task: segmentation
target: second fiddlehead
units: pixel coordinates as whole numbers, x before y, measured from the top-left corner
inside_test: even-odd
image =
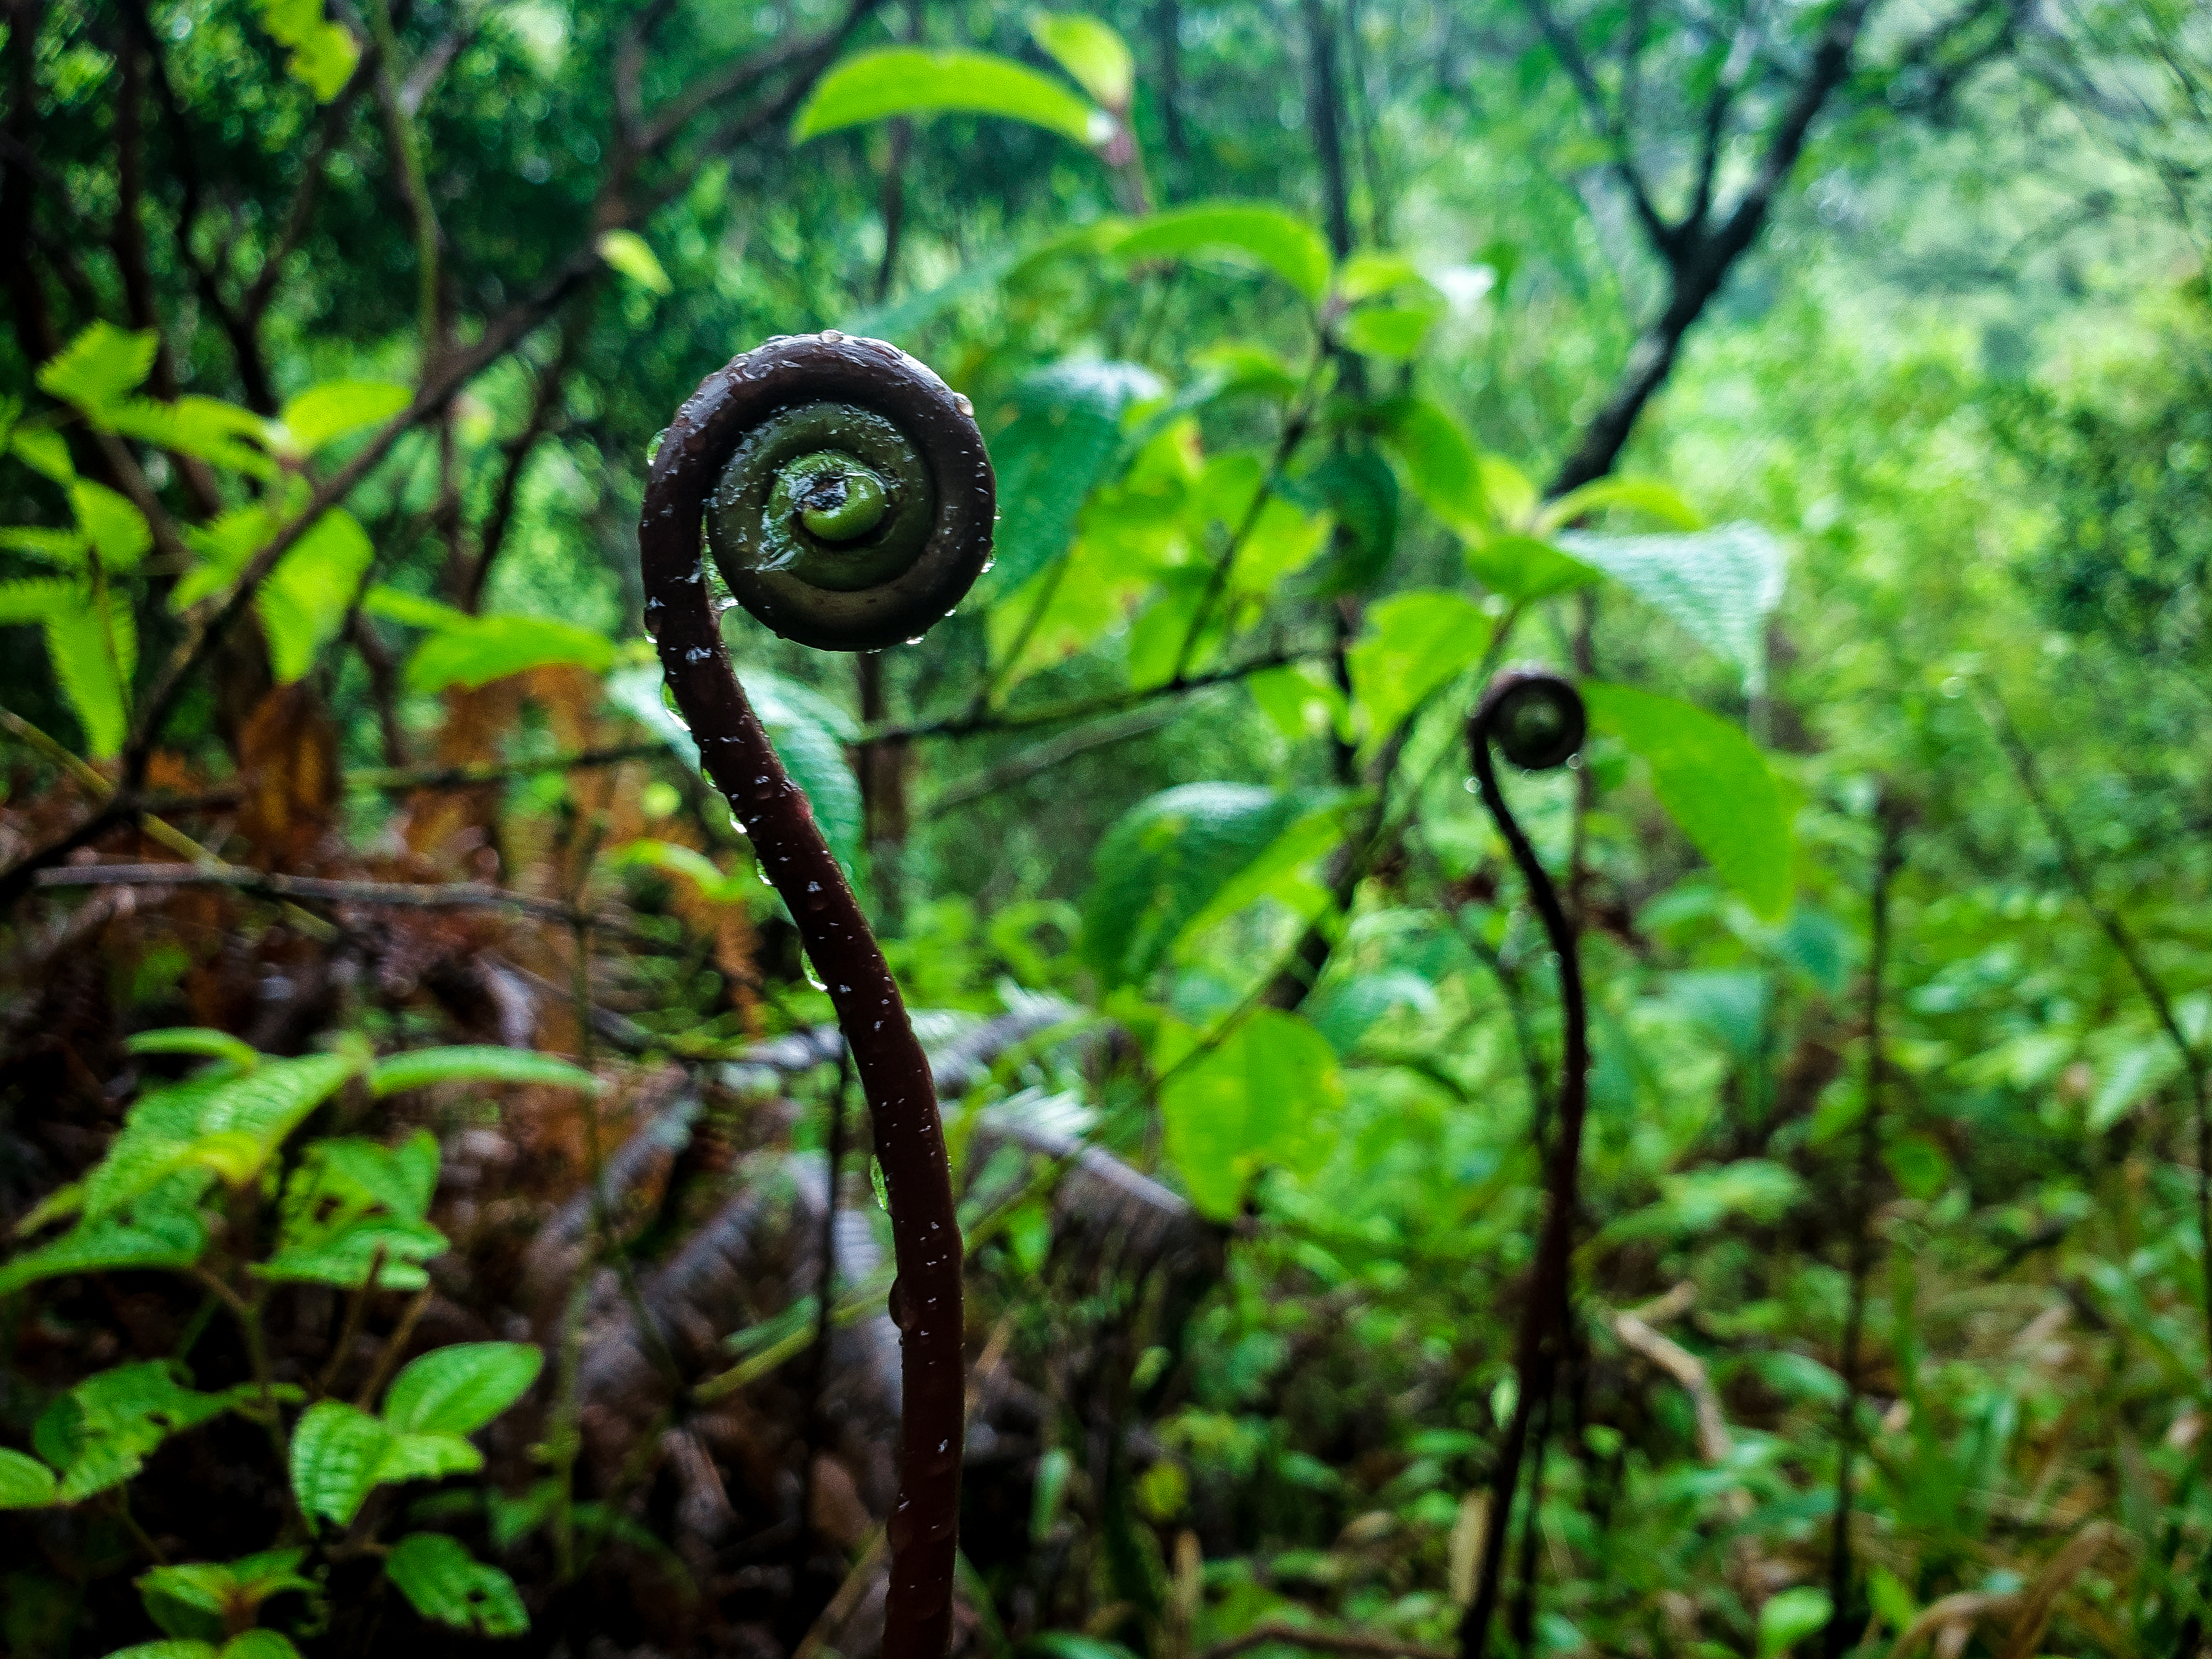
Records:
[[[1492,745],[1522,769],[1546,770],[1565,763],[1580,748],[1588,727],[1583,702],[1571,684],[1542,670],[1504,670],[1492,681],[1468,725],[1470,759],[1481,799],[1502,833],[1541,920],[1556,960],[1565,1029],[1561,1081],[1546,1186],[1545,1219],[1516,1347],[1516,1395],[1492,1481],[1490,1517],[1476,1589],[1459,1632],[1462,1659],[1482,1659],[1498,1600],[1512,1508],[1532,1418],[1553,1389],[1566,1325],[1568,1285],[1589,1061],[1586,1009],[1575,930],[1547,872],[1504,800],[1491,755]]]
[[[818,648],[868,650],[917,636],[951,609],[988,562],[995,501],[991,464],[967,404],[921,363],[885,343],[827,334],[772,341],[707,378],[664,434],[651,467],[639,532],[647,616],[674,701],[698,742],[703,768],[738,816],[827,988],[869,1104],[889,1196],[897,1273],[890,1312],[902,1334],[902,1410],[898,1498],[887,1528],[892,1560],[884,1650],[888,1659],[939,1659],[949,1635],[963,1414],[962,1247],[933,1078],[899,993],[844,873],[823,838],[806,797],[788,778],[739,684],[725,647],[703,559],[708,548],[735,597],[775,632]]]

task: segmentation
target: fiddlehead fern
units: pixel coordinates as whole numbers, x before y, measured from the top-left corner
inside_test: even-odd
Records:
[[[1575,932],[1553,884],[1503,797],[1490,753],[1492,744],[1523,769],[1548,769],[1564,764],[1577,751],[1587,732],[1587,714],[1580,696],[1569,683],[1545,671],[1515,667],[1494,678],[1468,724],[1470,757],[1480,798],[1504,836],[1545,928],[1557,962],[1565,1032],[1562,1075],[1547,1181],[1546,1216],[1516,1345],[1516,1399],[1493,1476],[1491,1514],[1475,1594],[1460,1629],[1462,1659],[1483,1659],[1500,1589],[1511,1510],[1533,1414],[1552,1390],[1566,1327],[1567,1294],[1589,1060],[1586,1009]]]
[[[891,975],[845,877],[762,729],[730,664],[703,565],[702,533],[736,598],[779,634],[824,649],[868,650],[917,635],[951,609],[988,561],[995,498],[990,462],[968,405],[925,367],[887,343],[828,334],[772,341],[708,377],[665,433],[650,470],[639,534],[647,611],[671,691],[698,742],[704,769],[738,815],[828,989],[869,1104],[889,1195],[897,1274],[890,1311],[902,1333],[903,1402],[899,1495],[887,1528],[892,1559],[884,1652],[891,1659],[939,1659],[949,1632],[963,1412],[962,1248],[933,1079]]]

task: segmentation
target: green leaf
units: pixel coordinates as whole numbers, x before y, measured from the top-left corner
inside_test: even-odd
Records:
[[[1407,969],[1393,969],[1328,981],[1306,1005],[1309,1017],[1339,1056],[1350,1055],[1370,1026],[1400,1006],[1409,1006],[1424,1014],[1434,1012],[1437,1006],[1436,992],[1425,979]]]
[[[22,1452],[0,1448],[0,1510],[47,1507],[58,1501],[56,1475],[46,1465]]]
[[[368,612],[404,625],[436,631],[465,629],[478,619],[465,611],[429,599],[410,594],[381,584],[372,586],[364,595],[362,608]]]
[[[1202,912],[1220,888],[1257,858],[1315,805],[1311,795],[1223,782],[1202,782],[1170,788],[1133,805],[1106,832],[1094,854],[1094,878],[1083,905],[1082,952],[1106,988],[1140,981],[1164,962],[1190,922]]]
[[[434,1192],[440,1158],[436,1140],[427,1130],[418,1132],[395,1149],[356,1137],[312,1142],[287,1180],[281,1204],[282,1224],[276,1251],[252,1271],[267,1279],[319,1282],[354,1289],[365,1282],[373,1264],[381,1262],[376,1283],[383,1289],[417,1290],[428,1281],[420,1264],[443,1254],[449,1243],[425,1218]]]
[[[1344,694],[1322,666],[1314,663],[1292,663],[1249,675],[1243,684],[1260,711],[1287,739],[1295,744],[1336,732],[1349,740],[1349,709]]]
[[[995,592],[1011,593],[1066,551],[1084,502],[1104,476],[1121,444],[1121,415],[1130,402],[1158,395],[1158,380],[1136,365],[1080,361],[1061,364],[1027,377],[1014,393],[1018,416],[990,442],[1001,513],[994,535]]]
[[[1032,16],[1030,31],[1036,42],[1093,98],[1111,111],[1127,112],[1132,98],[1134,77],[1133,60],[1127,45],[1119,33],[1097,18],[1081,13],[1039,13]]]
[[[1000,116],[1042,127],[1088,147],[1104,143],[1115,131],[1111,118],[1061,85],[1012,59],[985,52],[893,47],[864,52],[844,60],[822,77],[793,118],[791,137],[795,143],[847,127],[893,117],[925,115],[950,111]]]
[[[491,1638],[519,1636],[528,1629],[528,1618],[512,1579],[501,1570],[475,1559],[460,1542],[443,1534],[416,1533],[404,1537],[393,1547],[385,1564],[388,1577],[422,1616]]]
[[[161,1029],[138,1033],[126,1040],[125,1049],[134,1054],[190,1054],[225,1060],[240,1073],[253,1071],[260,1065],[263,1056],[249,1044],[225,1032],[207,1027]]]
[[[1780,545],[1771,534],[1756,525],[1736,523],[1692,534],[1616,537],[1563,532],[1556,539],[1574,557],[1607,573],[1677,623],[1694,638],[1740,668],[1747,690],[1755,695],[1765,689],[1767,623],[1782,596],[1785,571]]]
[[[1237,1213],[1251,1178],[1264,1166],[1279,1165],[1297,1173],[1311,1172],[1327,1154],[1327,1121],[1343,1103],[1343,1086],[1334,1053],[1315,1027],[1295,1015],[1264,1007],[1253,1013],[1213,1050],[1178,1066],[1170,1060],[1159,1094],[1165,1147],[1196,1207],[1210,1218],[1228,1219]]]
[[[435,635],[419,647],[407,665],[404,678],[410,690],[428,694],[456,683],[474,689],[497,679],[551,664],[577,664],[595,673],[603,673],[613,664],[614,647],[605,636],[574,624],[544,617],[505,615],[472,618]]]
[[[136,665],[136,624],[129,605],[119,594],[109,593],[103,603],[82,588],[73,588],[68,598],[56,597],[44,615],[44,636],[50,664],[83,733],[87,749],[94,758],[107,759],[119,752],[129,729],[128,684]]]
[[[848,872],[856,868],[863,836],[863,806],[860,789],[847,757],[847,745],[858,732],[849,716],[811,689],[769,672],[747,669],[745,689],[787,772],[806,795],[831,851]],[[647,671],[657,683],[654,696],[658,701],[659,669]]]
[[[383,1419],[397,1431],[416,1433],[466,1434],[483,1426],[519,1399],[534,1382],[543,1364],[543,1352],[534,1346],[496,1341],[449,1346],[427,1353],[406,1366],[391,1385],[383,1405]]]
[[[308,1407],[295,1425],[289,1455],[291,1484],[301,1510],[308,1516],[325,1519],[342,1528],[349,1524],[379,1479],[379,1470],[393,1442],[392,1431],[382,1422],[349,1404],[325,1400]]]
[[[279,1632],[265,1629],[255,1629],[242,1632],[224,1644],[217,1659],[300,1659],[298,1650],[289,1638]]]
[[[1785,1165],[1766,1160],[1744,1159],[1722,1165],[1661,1176],[1661,1200],[1610,1222],[1599,1237],[1607,1249],[1640,1239],[1696,1238],[1740,1216],[1763,1225],[1778,1222],[1804,1194],[1804,1182]]]
[[[1765,920],[1779,921],[1791,901],[1793,802],[1790,793],[1739,727],[1693,706],[1627,687],[1587,683],[1581,689],[1594,728],[1615,737],[1650,765],[1654,789],[1661,803],[1717,873]]]
[[[252,1386],[215,1395],[198,1392],[177,1381],[181,1368],[171,1361],[148,1361],[111,1369],[89,1377],[55,1401],[34,1426],[33,1438],[42,1456],[63,1471],[58,1496],[63,1503],[73,1503],[127,1481],[140,1471],[146,1458],[174,1434],[184,1432],[244,1402]]]
[[[312,668],[321,650],[339,633],[375,554],[364,530],[348,512],[335,508],[325,513],[279,561],[256,593],[256,605],[269,644],[272,669],[279,684],[295,684]]]
[[[1463,596],[1445,590],[1402,592],[1368,607],[1364,636],[1346,653],[1355,704],[1366,716],[1362,752],[1371,755],[1435,692],[1481,659],[1495,630],[1490,618]]]
[[[11,435],[8,448],[17,459],[52,482],[65,487],[75,480],[76,474],[65,438],[52,428],[19,428]]]
[[[82,570],[86,565],[87,541],[81,531],[33,526],[0,526],[0,548],[75,570]]]
[[[223,1659],[212,1641],[170,1638],[137,1644],[110,1653],[106,1659]]]
[[[1115,246],[1114,253],[1125,263],[1224,253],[1243,257],[1274,271],[1310,302],[1318,303],[1327,291],[1331,266],[1328,246],[1320,232],[1305,221],[1264,203],[1217,201],[1161,212],[1140,222]]]
[[[1305,869],[1343,841],[1345,815],[1364,797],[1341,792],[1308,796],[1315,804],[1249,862],[1218,886],[1207,902],[1182,926],[1181,938],[1190,939],[1264,896],[1276,898],[1309,920],[1326,913],[1332,902],[1327,890],[1307,878]]]
[[[278,43],[289,48],[286,71],[309,88],[319,101],[327,103],[349,82],[360,56],[360,46],[344,27],[325,20],[323,0],[259,0],[263,25]]]
[[[1656,518],[1677,532],[1695,532],[1705,527],[1702,518],[1673,487],[1657,479],[1616,476],[1593,480],[1547,503],[1533,526],[1538,534],[1548,534],[1575,523],[1577,520],[1602,510],[1622,509]]]
[[[1766,1601],[1759,1613],[1758,1659],[1778,1659],[1807,1638],[1826,1627],[1832,1606],[1828,1593],[1813,1586],[1799,1586],[1778,1592]]]
[[[276,465],[258,445],[269,440],[268,423],[250,410],[213,398],[189,395],[169,402],[137,396],[105,410],[103,422],[118,433],[262,477],[274,477]]]
[[[596,1092],[601,1085],[592,1073],[564,1060],[533,1051],[486,1045],[467,1045],[411,1050],[377,1061],[370,1068],[367,1079],[373,1095],[380,1097],[404,1090],[452,1081],[520,1083],[573,1087]]]
[[[1338,450],[1298,481],[1322,501],[1346,535],[1321,588],[1325,596],[1369,592],[1382,580],[1396,548],[1400,489],[1395,473],[1379,455],[1370,451]]]
[[[611,229],[600,234],[595,246],[601,258],[612,269],[655,295],[665,295],[673,291],[672,282],[649,244],[638,234],[626,229]]]
[[[1479,537],[1487,531],[1490,517],[1483,490],[1478,451],[1461,425],[1438,405],[1427,400],[1410,399],[1396,406],[1382,436],[1406,471],[1407,483],[1419,500],[1449,528],[1463,538]]]
[[[1339,326],[1344,343],[1354,351],[1392,362],[1406,362],[1418,352],[1426,337],[1443,312],[1440,303],[1417,305],[1362,306],[1347,313]]]
[[[67,579],[50,578],[0,582],[0,625],[42,623],[58,607],[79,605],[83,590],[80,583]]]
[[[158,337],[153,330],[125,331],[101,320],[85,327],[64,349],[37,369],[36,383],[52,396],[76,405],[96,422],[106,410],[123,401],[150,373],[158,349]]]
[[[1524,605],[1599,580],[1598,570],[1564,554],[1549,544],[1529,536],[1506,532],[1471,535],[1464,545],[1464,562],[1470,574],[1487,589],[1516,605]]]
[[[318,1587],[297,1571],[307,1551],[296,1548],[258,1553],[230,1563],[191,1563],[154,1567],[135,1581],[150,1616],[170,1636],[212,1638],[237,1626],[252,1622],[263,1601],[286,1591],[312,1592]]]
[[[399,1484],[410,1481],[441,1480],[453,1475],[477,1473],[484,1466],[483,1454],[464,1437],[448,1433],[398,1433],[378,1469],[378,1484]]]
[[[0,1267],[0,1297],[43,1279],[70,1273],[141,1268],[185,1268],[195,1263],[207,1245],[207,1231],[198,1210],[198,1199],[210,1177],[189,1172],[154,1187],[117,1212],[84,1222],[46,1244],[18,1255]]]
[[[328,382],[313,386],[287,400],[279,416],[290,447],[296,454],[311,455],[335,439],[368,426],[379,424],[398,414],[412,402],[412,392],[397,383],[348,380]]]

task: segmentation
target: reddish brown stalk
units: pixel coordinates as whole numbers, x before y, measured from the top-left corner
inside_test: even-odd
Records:
[[[884,1652],[889,1659],[940,1659],[949,1635],[963,1419],[963,1249],[933,1078],[895,982],[848,882],[818,829],[806,796],[787,776],[739,684],[723,641],[704,562],[703,522],[708,497],[739,443],[767,417],[800,404],[846,403],[872,409],[896,421],[939,482],[938,513],[960,519],[959,534],[989,533],[990,473],[979,433],[935,377],[887,346],[828,337],[771,344],[708,378],[661,438],[644,500],[640,544],[646,602],[669,687],[698,743],[705,771],[737,811],[830,994],[872,1113],[875,1148],[886,1179],[897,1273],[890,1310],[902,1334],[903,1411],[898,1498],[887,1528],[892,1555]]]

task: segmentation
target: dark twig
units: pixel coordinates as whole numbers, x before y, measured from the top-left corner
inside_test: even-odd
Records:
[[[1575,932],[1552,881],[1504,799],[1490,753],[1492,741],[1517,765],[1532,769],[1559,766],[1578,749],[1586,726],[1583,704],[1571,685],[1546,672],[1509,669],[1493,679],[1469,725],[1469,749],[1478,788],[1527,885],[1555,954],[1565,1025],[1562,1072],[1547,1188],[1546,1214],[1516,1344],[1516,1397],[1492,1479],[1492,1523],[1486,1535],[1476,1592],[1460,1628],[1461,1659],[1483,1659],[1499,1596],[1513,1503],[1533,1414],[1552,1393],[1565,1322],[1589,1060],[1586,1008]]]
[[[1853,1502],[1852,1472],[1858,1437],[1858,1414],[1863,1388],[1862,1346],[1867,1281],[1872,1267],[1872,1194],[1880,1168],[1884,1066],[1882,1026],[1886,970],[1890,940],[1889,903],[1892,882],[1902,865],[1902,819],[1887,795],[1877,803],[1878,845],[1870,891],[1870,949],[1865,1014],[1868,1042],[1863,1113],[1860,1123],[1851,1197],[1850,1283],[1840,1360],[1846,1394],[1838,1409],[1838,1467],[1830,1562],[1831,1616],[1823,1638],[1826,1659],[1842,1659],[1851,1645],[1850,1604],[1854,1565],[1850,1531]]]

